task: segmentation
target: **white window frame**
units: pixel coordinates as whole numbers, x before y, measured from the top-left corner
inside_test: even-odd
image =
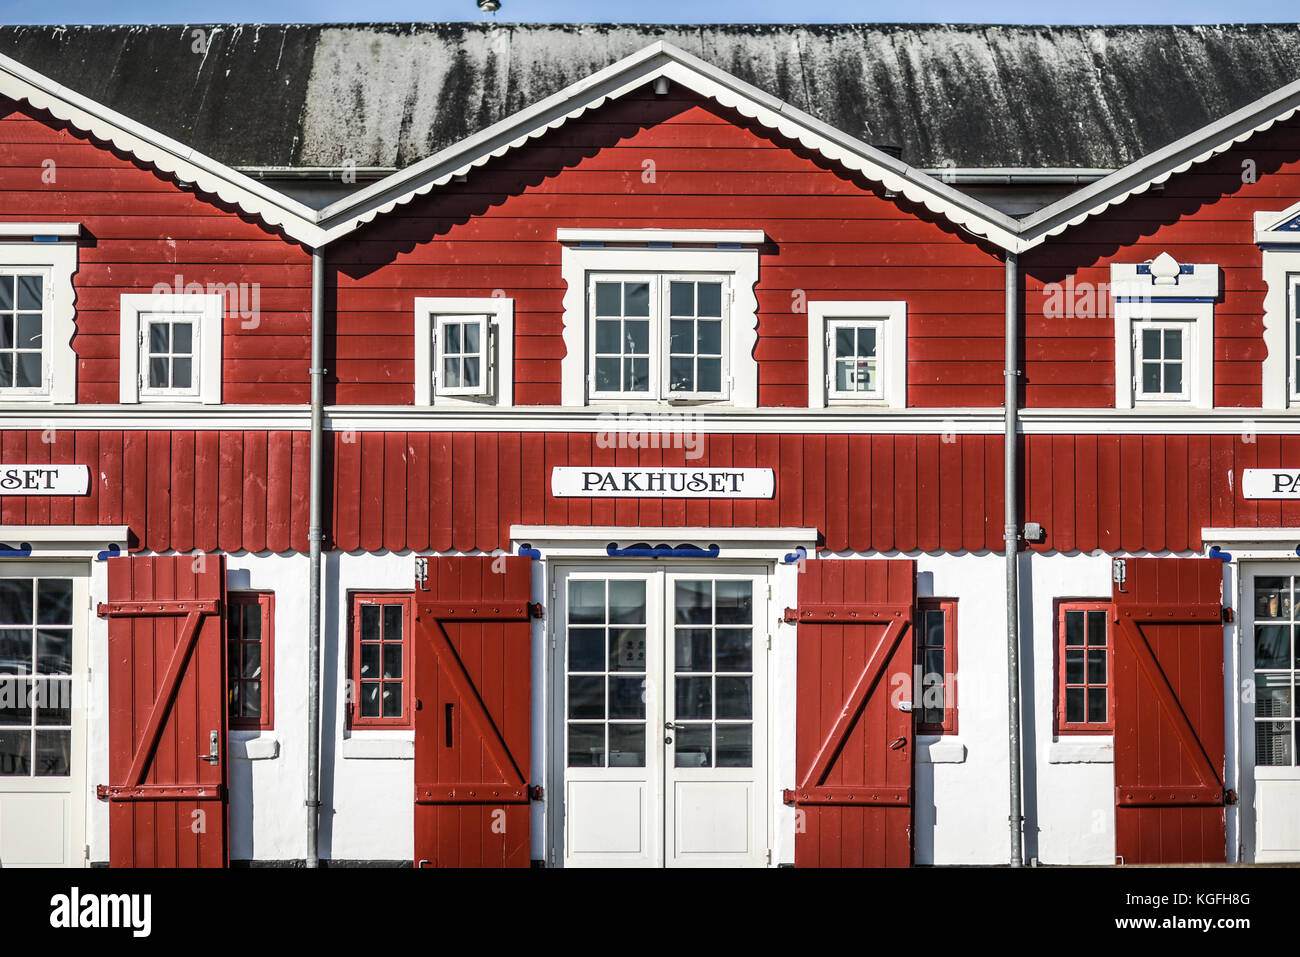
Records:
[[[504,297],[474,298],[418,297],[414,300],[415,368],[414,405],[482,408],[486,405],[508,408],[514,405],[514,299]],[[434,384],[434,369],[441,369],[441,339],[434,334],[440,332],[443,321],[475,316],[486,317],[483,345],[486,362],[480,376],[481,388],[477,390],[450,389]]]
[[[823,408],[842,405],[863,405],[905,409],[907,400],[907,305],[905,301],[847,301],[808,301],[807,306],[809,367],[808,408]],[[877,374],[881,387],[877,394],[839,393],[833,389],[833,341],[831,332],[836,326],[871,324],[878,326],[877,351]]]
[[[43,278],[42,363],[42,387],[35,389],[0,388],[0,403],[45,403],[70,404],[76,401],[77,356],[71,344],[76,328],[75,296],[73,277],[78,268],[78,248],[76,240],[80,227],[75,224],[0,224],[0,273],[7,275],[39,275]],[[33,236],[42,236],[42,241],[33,241]],[[26,237],[25,241],[17,241],[18,236]]]
[[[567,286],[563,302],[563,338],[566,350],[561,362],[561,401],[564,406],[584,406],[589,404],[650,405],[703,404],[726,405],[737,409],[758,407],[758,366],[753,354],[757,341],[757,300],[753,290],[758,280],[759,246],[766,240],[762,230],[591,230],[558,228],[557,239],[561,244],[561,276]],[[726,278],[730,290],[729,307],[724,307],[724,396],[693,397],[679,395],[663,399],[634,397],[626,394],[609,397],[592,395],[589,385],[594,327],[588,301],[590,273]],[[664,369],[655,369],[651,375],[664,376]],[[662,354],[667,355],[666,326]]]
[[[140,313],[139,354],[139,401],[196,401],[200,396],[203,379],[199,366],[202,349],[200,338],[203,323],[191,313],[171,313],[147,311]],[[190,385],[186,387],[154,387],[147,383],[152,355],[150,328],[154,323],[165,323],[171,326],[187,323],[191,325],[191,347],[189,356],[191,361]],[[173,361],[179,354],[173,352],[169,340],[168,360]]]
[[[1287,278],[1288,304],[1286,328],[1289,340],[1289,347],[1286,351],[1287,367],[1285,376],[1289,383],[1288,394],[1289,403],[1293,406],[1300,405],[1300,274],[1290,273]]]
[[[587,340],[590,351],[588,358],[588,394],[593,400],[609,402],[725,402],[729,397],[730,376],[728,348],[730,323],[729,316],[733,296],[730,276],[726,274],[692,273],[606,273],[591,271],[586,274],[588,286],[588,317]],[[597,317],[595,306],[595,286],[602,282],[646,282],[650,288],[648,321],[649,331],[649,388],[645,393],[597,390],[595,379]],[[685,391],[670,391],[671,372],[670,299],[669,286],[674,282],[717,282],[722,286],[721,331],[721,360],[722,372],[719,392]]]
[[[159,403],[220,405],[222,394],[222,329],[225,313],[225,299],[220,293],[150,293],[146,294],[122,294],[120,298],[121,319],[119,349],[120,371],[119,380],[120,402],[124,404]],[[144,340],[146,318],[153,315],[169,319],[173,317],[191,320],[195,327],[192,339],[193,356],[191,389],[149,389],[141,381],[147,344]]]
[[[1219,289],[1219,267],[1214,264],[1181,265],[1162,254],[1154,263],[1161,259],[1172,265],[1164,271],[1157,264],[1156,275],[1151,274],[1149,263],[1111,264],[1111,288],[1114,322],[1115,375],[1115,408],[1120,409],[1159,407],[1209,409],[1214,408],[1214,311]],[[1185,336],[1184,382],[1185,398],[1142,398],[1137,387],[1137,350],[1135,334],[1145,324],[1164,325],[1182,321],[1190,325]],[[1165,275],[1169,270],[1177,272],[1176,278]]]
[[[1191,398],[1190,384],[1195,366],[1194,322],[1190,320],[1145,320],[1133,323],[1134,393],[1134,403],[1188,402]],[[1142,366],[1147,360],[1143,344],[1143,334],[1148,331],[1177,331],[1182,341],[1181,354],[1177,361],[1182,369],[1182,388],[1179,394],[1165,393],[1145,393],[1142,382],[1143,376]],[[1163,336],[1161,342],[1161,356],[1155,360],[1164,366],[1172,363],[1163,355]]]
[[[491,393],[493,326],[487,314],[442,314],[434,317],[433,324],[434,353],[431,374],[435,393],[440,396],[483,396]],[[468,358],[477,358],[479,362],[478,384],[453,386],[447,384],[443,374],[447,357],[445,329],[451,325],[460,326],[462,350],[454,355],[463,363]],[[465,330],[477,325],[479,336],[479,347],[476,353],[465,350]]]
[[[1254,217],[1255,241],[1261,248],[1263,278],[1266,285],[1263,312],[1263,338],[1267,353],[1262,362],[1262,407],[1266,409],[1300,408],[1300,382],[1296,381],[1295,367],[1298,351],[1296,324],[1300,307],[1296,287],[1300,280],[1300,233],[1295,227],[1300,220],[1300,202],[1285,210],[1256,212]]]

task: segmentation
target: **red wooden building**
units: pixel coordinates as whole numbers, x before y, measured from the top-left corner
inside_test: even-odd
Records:
[[[1162,130],[1083,171],[912,163],[773,94],[761,71],[638,34],[635,52],[603,61],[482,112],[483,128],[443,130],[426,157],[348,157],[254,170],[219,121],[193,127],[215,160],[152,118],[150,95],[68,52],[106,43],[112,31],[54,37],[18,30],[0,40],[0,215],[0,864],[142,865],[377,861],[427,866],[848,866],[1300,860],[1297,677],[1300,673],[1300,357],[1300,83],[1256,90],[1197,129]],[[500,38],[487,28],[377,37],[397,57],[435,39],[468,55]],[[347,64],[348,41],[321,31],[314,64]],[[87,69],[79,78],[55,73],[55,54]],[[229,40],[217,57],[259,57]]]

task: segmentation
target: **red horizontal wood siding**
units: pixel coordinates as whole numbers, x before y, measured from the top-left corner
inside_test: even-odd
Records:
[[[1281,211],[1300,200],[1300,120],[1281,123],[1185,173],[1175,175],[1159,190],[1151,190],[1070,229],[1021,256],[1025,301],[1024,394],[1027,405],[1043,407],[1104,407],[1114,405],[1114,322],[1109,290],[1111,263],[1143,263],[1166,251],[1181,263],[1216,264],[1221,268],[1221,294],[1215,306],[1214,402],[1217,407],[1258,407],[1262,401],[1263,319],[1264,282],[1261,251],[1254,241],[1253,216],[1256,211]]]
[[[0,496],[0,523],[7,525],[128,525],[134,537],[132,547],[156,551],[307,551],[310,433],[305,431],[175,431],[5,430],[0,433],[0,469],[6,464],[86,464],[91,475],[88,494],[81,496]]]
[[[226,294],[223,346],[223,401],[227,403],[307,403],[309,396],[311,260],[307,250],[216,198],[180,189],[173,181],[39,111],[0,97],[0,207],[4,220],[14,222],[77,222],[82,226],[78,270],[74,277],[78,328],[71,344],[78,357],[77,400],[83,403],[117,403],[120,397],[118,359],[122,293],[148,294],[160,283],[176,293],[194,285]]]
[[[584,115],[469,174],[467,182],[440,187],[435,195],[398,207],[330,249],[337,334],[327,363],[338,377],[328,401],[340,404],[410,404],[413,400],[413,301],[416,296],[509,297],[515,301],[515,402],[522,404],[559,404],[563,296],[557,227],[670,228],[763,228],[770,241],[761,251],[758,299],[759,404],[766,406],[807,406],[808,338],[806,300],[907,300],[909,312],[909,403],[918,406],[996,406],[1001,402],[1003,267],[995,251],[919,207],[885,196],[877,186],[835,170],[800,145],[781,142],[740,116],[681,90],[661,99],[636,93]]]

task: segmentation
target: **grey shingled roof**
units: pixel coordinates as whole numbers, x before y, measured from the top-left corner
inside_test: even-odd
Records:
[[[917,167],[1120,167],[1300,77],[1300,25],[1046,27],[957,25],[734,25],[680,26],[516,24],[498,23],[164,26],[13,26],[0,28],[0,51],[57,81],[229,165],[269,167],[407,166],[661,38],[869,143],[900,145],[904,161]],[[206,52],[196,52],[196,29],[212,39]]]

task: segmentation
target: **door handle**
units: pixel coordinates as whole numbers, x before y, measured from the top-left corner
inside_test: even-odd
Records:
[[[219,744],[218,733],[215,729],[209,732],[209,749],[207,753],[201,753],[197,756],[203,760],[214,766],[219,764]]]
[[[907,737],[900,736],[888,745],[890,750],[898,750],[906,746]]]

